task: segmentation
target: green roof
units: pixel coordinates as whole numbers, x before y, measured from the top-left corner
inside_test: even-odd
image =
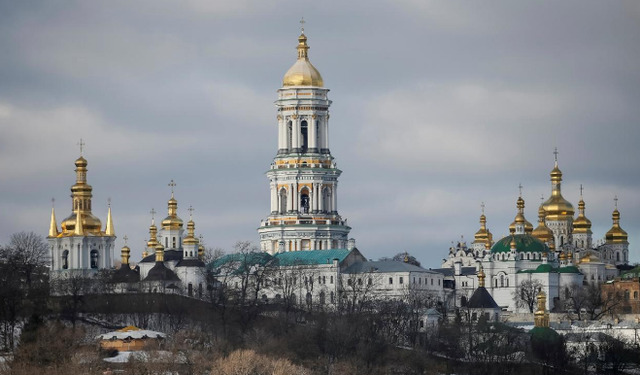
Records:
[[[549,264],[541,264],[535,269],[530,269],[520,270],[516,273],[545,273],[558,272],[558,269],[557,269],[553,267]]]
[[[631,278],[640,277],[640,266],[636,266],[636,267],[630,270],[625,271],[621,272],[621,275],[619,275],[623,278]]]
[[[581,273],[579,269],[575,266],[564,266],[566,267],[561,267],[556,271],[559,273]]]
[[[516,250],[519,252],[542,252],[546,253],[549,252],[548,246],[538,239],[528,234],[519,234],[513,236],[515,240],[516,244]],[[510,252],[511,248],[510,244],[511,242],[512,236],[506,236],[495,243],[491,250],[492,253],[503,253]]]
[[[559,340],[560,336],[556,331],[548,327],[535,327],[529,331],[529,333],[533,340],[545,342],[555,342]]]
[[[299,251],[280,253],[276,254],[274,257],[279,266],[308,265],[331,264],[335,258],[341,263],[351,251],[346,249],[329,249],[327,250],[321,250]]]
[[[213,269],[220,273],[223,267],[229,267],[229,269],[233,269],[232,274],[239,274],[244,273],[247,268],[245,267],[251,267],[257,264],[258,265],[263,266],[269,262],[273,257],[265,252],[251,252],[247,253],[236,253],[228,254],[208,264],[208,267]]]

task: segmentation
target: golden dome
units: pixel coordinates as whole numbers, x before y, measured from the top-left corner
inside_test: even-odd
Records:
[[[539,220],[538,221],[538,226],[533,230],[531,234],[543,242],[550,244],[553,243],[554,239],[553,231],[547,227],[544,220],[545,216],[545,212],[542,204],[539,209],[538,216]]]
[[[81,214],[82,224],[82,229],[83,233],[98,235],[102,235],[101,228],[101,221],[91,213],[86,211]],[[75,230],[77,214],[76,211],[62,221],[61,226],[63,235],[73,235]]]
[[[299,42],[297,47],[298,53],[298,59],[290,69],[286,73],[283,79],[283,86],[287,87],[290,86],[304,86],[323,87],[324,83],[321,75],[317,69],[313,66],[309,60],[307,50],[308,52],[309,47],[306,43],[307,39],[303,32],[298,39]]]
[[[627,232],[622,229],[619,224],[620,220],[620,214],[616,206],[613,212],[612,217],[613,221],[613,225],[611,229],[606,233],[605,237],[608,244],[613,244],[628,243],[628,236]]]
[[[76,167],[86,167],[88,164],[87,160],[82,156],[80,156],[75,162]]]
[[[481,266],[479,271],[477,274],[478,279],[479,283],[479,287],[485,287],[485,281],[486,275],[484,271],[482,266]]]
[[[563,252],[561,252],[559,256],[559,258],[561,261],[565,261],[567,259],[567,255]]]
[[[187,236],[183,239],[183,244],[188,245],[197,245],[199,242],[197,238],[195,238],[194,232],[195,228],[195,224],[193,220],[189,220],[187,224],[188,232]]]
[[[575,212],[571,203],[564,199],[561,193],[561,189],[562,173],[558,167],[557,160],[550,174],[552,185],[552,192],[551,196],[543,205],[546,215],[546,220],[550,220],[554,221],[559,220],[565,220],[572,219]]]
[[[162,221],[162,225],[163,229],[167,230],[174,229],[181,229],[183,226],[183,221],[177,215],[177,201],[174,197],[173,192],[168,204],[168,216]]]
[[[486,225],[486,217],[483,212],[480,217],[480,228],[476,233],[474,238],[475,238],[473,243],[482,243],[491,245],[491,234],[489,230],[487,230]]]
[[[578,217],[574,220],[573,225],[573,229],[574,227],[573,233],[585,233],[589,234],[592,233],[591,230],[592,222],[584,215],[585,207],[585,202],[581,199],[578,204],[579,212]]]
[[[595,263],[600,262],[600,259],[596,256],[592,254],[587,254],[579,260],[578,264],[587,263]]]
[[[525,233],[532,233],[533,229],[533,225],[529,222],[528,222],[524,216],[525,200],[520,196],[517,201],[518,212],[513,222],[510,224],[509,229],[510,233],[513,234],[515,233],[517,224],[524,224]]]

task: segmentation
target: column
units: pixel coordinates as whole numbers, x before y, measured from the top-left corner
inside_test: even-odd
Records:
[[[318,187],[319,187],[318,192],[318,199],[319,197],[318,204],[318,209],[321,213],[324,209],[324,206],[323,195],[322,191],[323,187],[321,183],[320,183]]]
[[[322,124],[323,128],[323,145],[322,147],[326,150],[325,153],[329,153],[329,135],[328,120],[329,116],[327,114],[327,116],[323,118]]]
[[[333,187],[332,196],[332,212],[337,213],[337,183],[334,183]]]
[[[277,211],[277,185],[273,184],[271,186],[271,212],[274,213]]]
[[[290,151],[299,153],[300,151],[300,132],[301,134],[300,125],[300,120],[297,115],[292,115],[291,117],[293,122],[292,131],[293,132],[292,137],[292,143]]]
[[[313,153],[317,153],[318,151],[317,138],[317,132],[318,120],[316,115],[314,113],[309,121],[308,133],[309,139],[309,148],[308,152]]]
[[[293,206],[292,202],[293,202],[292,198],[293,194],[293,186],[291,183],[289,186],[287,200],[286,204],[286,208],[287,212],[289,212],[293,210]]]
[[[278,125],[279,131],[278,136],[279,134],[278,141],[278,154],[286,153],[287,143],[287,135],[286,122],[282,116],[278,116]]]

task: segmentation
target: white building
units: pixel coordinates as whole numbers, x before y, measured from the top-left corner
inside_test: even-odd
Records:
[[[60,231],[57,226],[54,207],[52,208],[49,232],[47,239],[49,243],[51,262],[51,277],[55,278],[74,273],[82,273],[86,275],[93,275],[97,270],[111,268],[113,264],[113,250],[116,237],[112,218],[110,204],[108,209],[106,225],[103,230],[101,220],[92,214],[92,186],[87,183],[87,160],[81,156],[75,161],[76,171],[76,183],[71,187],[72,213],[62,221]]]
[[[342,172],[337,167],[329,150],[329,108],[332,102],[327,98],[328,91],[319,72],[309,61],[307,39],[303,31],[298,40],[298,58],[294,65],[288,70],[283,79],[283,87],[278,90],[278,100],[276,101],[278,126],[278,151],[267,174],[270,181],[271,198],[270,213],[267,219],[262,221],[259,230],[261,249],[271,254],[288,251],[340,249],[346,248],[350,229],[346,222],[338,213],[338,178]]]

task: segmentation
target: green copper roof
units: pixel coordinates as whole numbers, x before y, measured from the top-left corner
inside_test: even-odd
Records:
[[[621,277],[631,279],[631,278],[640,277],[640,266],[636,266],[636,267],[630,270],[625,271],[621,272]]]
[[[208,267],[213,269],[215,273],[230,274],[241,274],[246,272],[246,270],[253,266],[257,265],[262,266],[268,263],[273,257],[267,253],[261,252],[251,252],[247,253],[236,253],[228,254],[208,264]]]
[[[564,266],[566,267],[561,267],[556,271],[559,273],[577,273],[577,274],[581,273],[579,269],[575,266]]]
[[[559,340],[560,336],[556,331],[548,327],[535,327],[529,331],[533,341],[534,340],[539,340],[539,342],[556,342]]]
[[[535,269],[530,269],[520,270],[516,273],[545,273],[558,272],[558,269],[554,268],[552,265],[548,264],[541,264]]]
[[[538,239],[528,234],[520,234],[514,236],[516,244],[516,248],[518,252],[549,252],[548,246]],[[512,236],[506,236],[495,243],[491,250],[492,253],[499,253],[510,252],[510,245]]]
[[[306,265],[333,264],[332,263],[335,258],[340,262],[342,262],[350,252],[350,250],[344,249],[330,249],[326,250],[321,250],[299,251],[280,253],[276,254],[274,257],[279,266]]]

